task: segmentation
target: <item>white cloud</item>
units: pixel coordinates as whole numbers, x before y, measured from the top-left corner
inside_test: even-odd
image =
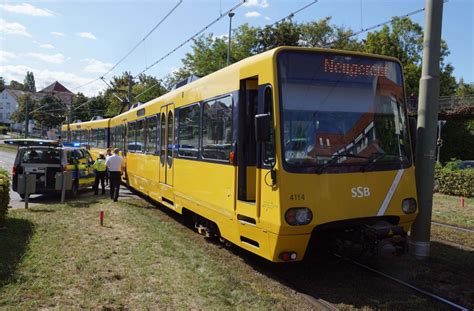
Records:
[[[71,91],[76,92],[80,91],[87,96],[93,96],[98,94],[98,92],[104,90],[104,84],[100,81],[90,84],[80,89],[74,90],[76,88],[89,82],[93,79],[91,78],[80,76],[69,72],[45,70],[42,70],[23,65],[0,66],[0,76],[4,77],[6,81],[16,80],[17,81],[23,81],[24,78],[27,71],[35,72],[34,73],[37,89],[41,89],[49,85],[55,81],[58,81]]]
[[[259,17],[262,15],[258,12],[256,11],[253,11],[245,13],[245,17],[250,18],[254,18]]]
[[[14,53],[1,50],[0,51],[0,64],[3,63],[9,62],[9,60],[17,58],[17,55]]]
[[[54,54],[33,53],[32,53],[27,53],[27,55],[35,59],[45,62],[56,64],[60,64],[64,62],[65,61],[65,57],[61,54],[60,53]]]
[[[93,34],[89,32],[79,32],[81,33],[77,33],[77,34],[79,37],[88,39],[95,40],[97,39],[94,34]]]
[[[60,32],[50,32],[50,34],[57,37],[61,37],[65,36],[65,34]]]
[[[0,4],[0,9],[2,9],[9,12],[15,13],[32,16],[50,17],[55,15],[53,11],[46,9],[44,9],[38,8],[30,4],[26,3],[21,3],[23,4],[16,4],[18,5],[10,4]]]
[[[269,16],[265,16],[264,19],[268,21],[272,20],[271,19]]]
[[[269,7],[269,4],[267,0],[247,0],[243,5],[243,6],[248,7],[254,7],[265,8]]]
[[[8,34],[18,35],[27,36],[32,36],[26,31],[26,27],[18,23],[14,22],[10,23],[5,20],[0,18],[0,32]]]
[[[108,71],[113,65],[110,63],[105,63],[101,61],[91,58],[85,58],[87,59],[82,59],[81,62],[86,62],[88,65],[84,67],[83,71],[93,73],[103,73]]]
[[[41,44],[39,45],[41,48],[50,49],[54,49],[54,46],[51,44]]]

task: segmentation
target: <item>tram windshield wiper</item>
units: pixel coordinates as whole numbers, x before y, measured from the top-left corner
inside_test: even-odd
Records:
[[[401,165],[402,161],[403,162],[404,157],[398,154],[387,153],[381,152],[374,152],[370,158],[368,158],[367,162],[363,163],[360,168],[361,171],[364,171],[375,163],[376,163],[380,160],[386,157],[395,158],[399,160]]]
[[[364,156],[356,155],[348,153],[343,153],[339,154],[333,155],[329,161],[323,165],[318,167],[316,171],[316,173],[321,174],[326,168],[334,165],[338,159],[343,157],[356,158],[369,159],[368,157]]]

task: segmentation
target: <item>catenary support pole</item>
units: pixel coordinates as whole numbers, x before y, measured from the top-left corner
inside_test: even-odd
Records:
[[[437,130],[439,86],[439,73],[440,51],[443,5],[443,0],[426,0],[426,8],[423,50],[422,75],[420,80],[417,128],[416,165],[416,182],[418,198],[419,214],[412,228],[410,243],[410,250],[414,256],[421,259],[429,257],[430,251],[430,242],[432,207],[433,197],[434,173],[434,168],[436,156],[436,140]]]
[[[29,98],[25,99],[25,133],[24,131],[25,139],[29,138],[28,137],[29,119],[29,110],[28,112],[29,106]]]
[[[228,14],[229,18],[229,28],[228,43],[227,60],[227,65],[230,65],[231,57],[231,44],[232,26],[232,17],[236,14],[232,12],[231,12]]]

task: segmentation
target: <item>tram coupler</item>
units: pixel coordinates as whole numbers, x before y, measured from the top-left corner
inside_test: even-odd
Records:
[[[408,251],[408,245],[407,234],[402,227],[395,225],[385,221],[381,221],[371,225],[365,225],[363,229],[363,235],[364,239],[375,254],[373,254],[379,257],[385,257],[396,256],[404,254]]]

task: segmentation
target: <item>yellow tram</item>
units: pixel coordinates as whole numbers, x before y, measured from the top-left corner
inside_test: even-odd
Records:
[[[290,47],[280,47],[246,59],[190,83],[180,83],[173,91],[108,120],[71,124],[70,131],[89,129],[89,141],[94,148],[107,146],[93,143],[94,130],[103,130],[109,146],[121,148],[126,159],[126,173],[128,185],[178,213],[193,217],[198,231],[209,236],[217,236],[271,261],[280,262],[302,260],[313,236],[329,232],[329,237],[336,237],[375,252],[402,252],[406,250],[406,234],[417,214],[414,169],[406,106],[402,68],[398,60],[388,57],[333,50]]]

